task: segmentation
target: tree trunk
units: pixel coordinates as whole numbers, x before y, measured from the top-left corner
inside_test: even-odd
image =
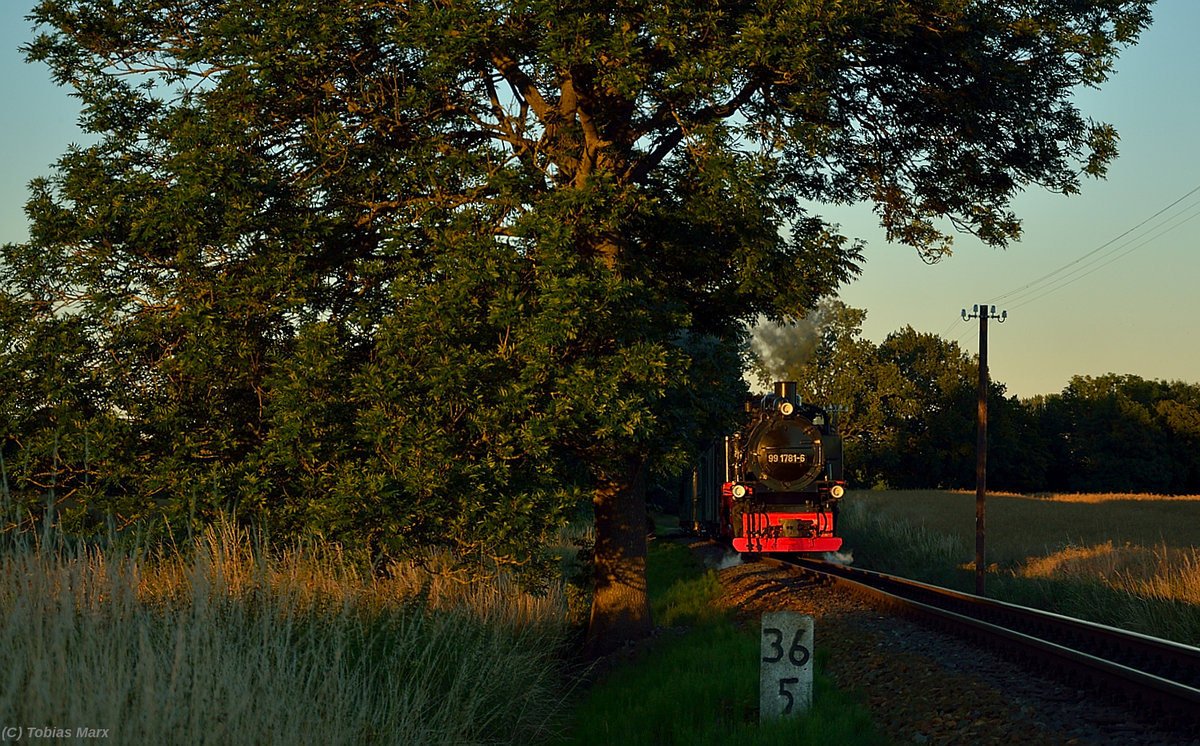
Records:
[[[588,636],[588,648],[591,655],[602,655],[613,651],[627,641],[643,638],[653,630],[646,585],[646,516],[644,463],[641,457],[629,456],[622,459],[616,467],[599,479],[593,498],[595,523],[594,590]]]

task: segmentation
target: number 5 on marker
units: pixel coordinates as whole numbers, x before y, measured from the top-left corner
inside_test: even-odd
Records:
[[[794,698],[792,693],[788,687],[799,683],[799,677],[779,679],[779,696],[786,699],[786,703],[783,707],[782,714],[787,715],[791,714],[794,704]]]

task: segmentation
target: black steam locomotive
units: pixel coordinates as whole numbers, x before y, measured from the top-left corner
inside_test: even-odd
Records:
[[[713,444],[704,452],[683,491],[679,522],[685,530],[728,539],[738,552],[821,552],[838,550],[843,542],[836,534],[838,502],[845,492],[842,463],[842,441],[827,409],[800,402],[794,382],[778,382],[773,393],[752,397],[746,403],[747,422],[740,431]]]

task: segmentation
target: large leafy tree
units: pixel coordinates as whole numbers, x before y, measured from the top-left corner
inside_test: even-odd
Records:
[[[519,562],[580,486],[592,493],[597,532],[594,640],[645,632],[643,495],[646,470],[678,464],[688,444],[737,398],[739,368],[735,343],[750,318],[796,318],[855,271],[858,250],[809,210],[820,203],[871,200],[890,236],[934,258],[948,250],[947,224],[1000,246],[1020,232],[1007,202],[1030,183],[1069,193],[1113,157],[1115,133],[1082,117],[1069,96],[1074,87],[1102,83],[1116,52],[1147,24],[1149,0],[894,0],[697,2],[491,2],[44,0],[32,15],[47,30],[28,49],[82,98],[84,127],[103,136],[99,144],[64,155],[55,178],[34,184],[31,241],[4,249],[7,293],[83,319],[104,363],[101,412],[118,412],[131,454],[113,491],[129,493],[123,504],[160,509],[205,484],[200,502],[236,509],[280,528],[307,526],[403,551],[432,540],[489,550],[497,559]]]

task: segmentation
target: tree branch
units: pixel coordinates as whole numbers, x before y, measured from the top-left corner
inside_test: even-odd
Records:
[[[667,110],[676,116],[677,126],[664,135],[650,152],[633,165],[629,172],[630,182],[637,183],[642,181],[684,140],[686,134],[682,120],[672,106]],[[724,104],[706,107],[698,111],[689,119],[692,124],[699,125],[730,117],[748,103],[761,86],[761,78],[753,75],[735,95]]]

